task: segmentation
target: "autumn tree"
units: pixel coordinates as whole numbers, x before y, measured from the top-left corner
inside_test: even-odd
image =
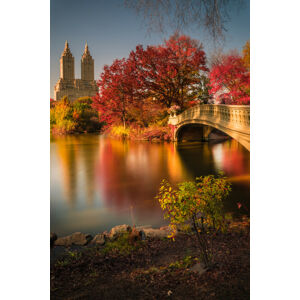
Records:
[[[100,119],[108,125],[115,124],[119,125],[122,124],[125,130],[127,124],[135,123],[142,127],[147,127],[151,120],[159,116],[163,118],[167,116],[167,109],[173,105],[179,105],[183,110],[192,101],[199,98],[200,93],[205,97],[205,81],[203,77],[208,70],[206,66],[206,57],[201,44],[187,36],[175,34],[162,45],[156,46],[149,46],[145,49],[140,45],[137,46],[135,51],[131,52],[128,58],[116,59],[111,66],[106,65],[102,73],[98,82],[99,90],[98,94],[93,98],[94,106],[100,113]]]
[[[215,96],[221,103],[230,104],[250,104],[250,73],[245,65],[242,57],[238,55],[224,55],[218,64],[215,64],[212,68],[209,75],[211,88],[210,90],[210,94]]]
[[[243,61],[248,70],[250,71],[250,41],[247,41],[243,48]]]
[[[149,46],[145,49],[140,45],[136,47],[136,51],[132,51],[129,58],[135,66],[139,83],[137,84],[145,97],[154,99],[168,108],[173,105],[179,105],[182,109],[190,101],[195,100],[201,83],[203,73],[207,72],[206,61],[206,56],[201,43],[184,35],[175,34],[162,45],[156,46]]]
[[[127,59],[116,59],[111,66],[106,65],[98,83],[99,89],[99,93],[94,98],[94,106],[100,113],[100,119],[108,125],[115,123],[121,123],[125,129],[126,123],[130,118],[130,110],[132,107],[137,105],[136,93],[138,92],[137,83],[134,66],[131,65],[131,61]]]

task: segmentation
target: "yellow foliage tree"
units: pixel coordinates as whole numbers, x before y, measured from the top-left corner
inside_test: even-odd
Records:
[[[245,65],[248,69],[249,71],[250,69],[250,41],[248,40],[244,46],[243,49],[243,60]]]

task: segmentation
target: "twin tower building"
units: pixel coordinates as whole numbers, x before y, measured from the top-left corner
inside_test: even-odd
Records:
[[[78,98],[88,96],[92,97],[97,93],[98,89],[96,82],[94,79],[94,60],[90,54],[87,43],[85,46],[84,52],[81,59],[81,79],[75,79],[74,73],[74,58],[71,52],[67,41],[66,40],[64,50],[60,59],[60,77],[54,88],[54,99],[59,100],[65,96],[67,96],[70,101],[73,101]]]

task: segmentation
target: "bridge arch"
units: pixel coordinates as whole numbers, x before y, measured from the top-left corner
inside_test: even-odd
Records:
[[[174,135],[174,140],[178,142],[182,129],[189,125],[195,124],[196,125],[202,125],[217,129],[238,141],[242,145],[250,152],[250,106],[223,105],[198,105],[187,110],[177,116],[171,116],[168,123],[175,126]]]

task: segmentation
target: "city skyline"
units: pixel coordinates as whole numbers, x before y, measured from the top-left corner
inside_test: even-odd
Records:
[[[50,96],[53,99],[55,82],[59,79],[59,60],[63,51],[65,42],[67,39],[71,51],[75,59],[75,78],[80,78],[80,60],[84,50],[86,41],[89,46],[90,52],[95,62],[95,80],[98,80],[105,64],[110,65],[114,59],[126,57],[138,44],[142,44],[143,46],[160,44],[172,34],[173,30],[170,27],[165,34],[156,32],[149,34],[140,17],[133,10],[124,7],[123,0],[101,1],[90,0],[84,2],[77,0],[71,1],[67,0],[61,1],[55,0],[51,0],[50,5]],[[235,49],[241,51],[243,46],[250,37],[250,15],[249,2],[237,12],[234,8],[228,10],[231,12],[231,21],[227,25],[228,30],[225,34],[225,41],[223,47],[224,51]],[[213,47],[213,43],[207,34],[202,30],[191,29],[182,32],[202,42],[207,56]]]

